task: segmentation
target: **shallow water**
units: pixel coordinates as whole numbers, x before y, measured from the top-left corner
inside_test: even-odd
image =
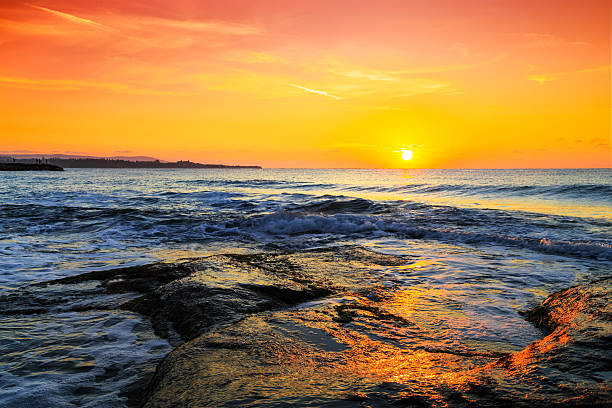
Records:
[[[380,269],[380,295],[394,312],[417,322],[431,332],[431,340],[400,339],[405,347],[452,347],[456,349],[518,351],[542,335],[517,313],[540,302],[551,291],[608,274],[612,263],[612,173],[608,170],[159,170],[68,169],[63,173],[0,173],[0,297],[22,292],[28,284],[91,271],[208,254],[234,252],[297,251],[309,248],[354,243],[383,253],[408,255],[410,264]],[[48,314],[0,316],[0,399],[4,406],[121,406],[126,402],[119,389],[138,377],[137,370],[150,370],[170,348],[167,342],[152,335],[148,320],[130,312],[71,312],[60,306]]]

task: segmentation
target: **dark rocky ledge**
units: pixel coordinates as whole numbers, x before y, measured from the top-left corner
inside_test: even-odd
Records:
[[[23,163],[0,163],[0,171],[65,171],[62,167],[56,165],[50,164],[45,164]]]

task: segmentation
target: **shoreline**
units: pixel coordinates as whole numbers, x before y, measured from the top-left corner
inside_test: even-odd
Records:
[[[611,401],[609,378],[596,376],[610,367],[606,359],[606,340],[611,334],[609,321],[612,278],[608,277],[553,293],[526,314],[526,318],[542,330],[542,337],[520,351],[508,352],[493,346],[487,349],[441,348],[418,341],[424,330],[419,323],[392,310],[376,291],[379,269],[408,263],[408,257],[379,254],[358,246],[341,246],[295,253],[228,254],[87,273],[29,286],[38,290],[53,287],[73,287],[94,282],[103,294],[118,296],[131,295],[113,306],[119,310],[135,312],[150,319],[157,335],[168,340],[174,349],[161,360],[152,378],[145,376],[122,392],[130,406],[158,407],[182,405],[228,405],[257,402],[351,406],[367,403],[377,406],[470,406],[476,403],[483,405],[542,406],[560,402],[563,406],[603,406]],[[404,339],[417,339],[413,349],[383,339],[396,331]],[[48,307],[36,307],[35,303],[16,307],[14,313],[45,313]],[[231,271],[246,271],[238,281]]]
[[[37,163],[0,163],[0,171],[64,171],[64,168],[53,164]]]

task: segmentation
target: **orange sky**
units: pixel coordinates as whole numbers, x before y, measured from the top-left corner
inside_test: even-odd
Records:
[[[104,1],[68,0],[27,2],[4,0],[0,4],[0,152],[31,152],[103,155],[148,155],[164,159],[263,165],[267,167],[488,167],[611,167],[610,126],[610,2],[553,0],[408,1],[310,0],[196,1],[192,0]],[[401,160],[401,149],[414,150],[412,161]]]

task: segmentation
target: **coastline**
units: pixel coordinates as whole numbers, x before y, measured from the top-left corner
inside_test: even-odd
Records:
[[[93,295],[110,297],[94,306],[134,312],[150,318],[156,335],[167,339],[174,348],[160,363],[152,378],[146,373],[123,392],[130,406],[158,407],[173,406],[273,405],[287,403],[293,406],[434,406],[551,406],[604,406],[611,402],[607,339],[612,335],[610,320],[611,277],[552,293],[543,303],[527,312],[525,317],[542,330],[542,338],[513,353],[493,345],[483,348],[460,345],[440,348],[420,323],[390,307],[388,291],[380,290],[379,277],[384,268],[399,267],[409,262],[409,257],[385,255],[357,246],[342,246],[292,253],[226,254],[89,273],[30,285],[31,291],[40,293],[6,305],[4,313],[45,313],[49,308],[48,289],[75,294],[58,300],[70,308]],[[94,292],[79,291],[79,286],[95,284]]]
[[[0,163],[0,171],[65,171],[62,167],[52,164],[30,163]]]

